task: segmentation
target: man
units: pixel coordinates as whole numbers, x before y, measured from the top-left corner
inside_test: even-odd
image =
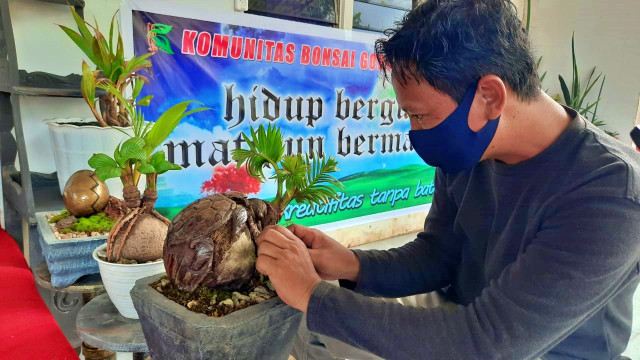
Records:
[[[625,348],[631,333],[632,295],[638,284],[640,249],[640,156],[628,146],[606,135],[571,109],[561,107],[541,90],[528,39],[509,0],[428,0],[408,14],[399,25],[375,46],[384,68],[388,70],[399,103],[411,117],[410,139],[417,153],[430,165],[436,166],[436,192],[423,230],[414,242],[390,251],[350,251],[320,232],[300,226],[268,228],[259,236],[257,270],[269,276],[282,300],[307,314],[305,324],[312,332],[386,359],[617,359]],[[448,301],[459,304],[452,309],[411,307],[379,301],[370,297],[400,297],[441,290]],[[341,288],[321,280],[341,279]]]

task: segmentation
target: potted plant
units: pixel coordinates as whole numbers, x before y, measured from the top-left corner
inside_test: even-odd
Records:
[[[149,82],[143,71],[150,72],[152,65],[148,58],[154,53],[149,53],[125,60],[123,43],[121,35],[114,36],[115,14],[111,21],[108,39],[99,30],[97,22],[93,26],[83,20],[71,6],[71,12],[77,26],[77,32],[63,25],[58,25],[83,52],[96,68],[93,72],[84,61],[82,67],[81,95],[89,106],[95,119],[56,119],[48,122],[49,130],[61,193],[69,177],[77,171],[86,168],[86,163],[93,153],[108,152],[127,137],[123,133],[132,135],[131,122],[124,103],[130,101],[107,92],[96,98],[96,88],[99,83],[107,82],[113,85],[119,94],[124,95],[127,88],[131,89],[134,99],[139,93],[143,82]],[[117,181],[110,180],[107,184],[113,194],[121,194],[122,188]],[[138,100],[138,105],[148,104],[150,98]]]
[[[109,191],[105,183],[99,180],[96,174],[89,170],[80,170],[73,174],[66,183],[63,194],[65,210],[54,212],[40,212],[36,214],[39,230],[39,239],[44,257],[51,275],[51,282],[54,287],[67,287],[84,275],[98,273],[98,265],[93,259],[92,254],[95,248],[105,243],[108,233],[121,216],[126,212],[126,207],[122,200],[109,195]]]
[[[281,132],[275,127],[261,127],[257,131],[251,130],[251,137],[242,134],[250,149],[237,149],[232,154],[237,166],[262,183],[266,180],[263,170],[268,167],[274,172],[270,179],[276,180],[277,193],[273,200],[249,199],[245,194],[234,191],[209,195],[189,205],[176,216],[169,227],[163,255],[167,276],[157,275],[139,280],[131,293],[152,357],[179,359],[287,359],[302,314],[278,300],[266,277],[259,275],[255,269],[256,251],[255,240],[264,227],[278,223],[286,206],[292,201],[316,203],[324,203],[338,195],[336,188],[343,187],[331,174],[337,170],[337,161],[331,157],[321,159],[317,156],[286,155]]]
[[[116,97],[123,103],[132,125],[132,136],[120,145],[115,146],[112,157],[102,153],[94,154],[89,160],[89,166],[94,169],[97,176],[101,181],[112,178],[119,178],[123,186],[123,198],[128,209],[126,214],[115,224],[109,233],[106,244],[94,249],[93,256],[98,263],[105,288],[115,306],[124,317],[138,318],[128,293],[137,279],[165,271],[162,262],[163,247],[169,223],[167,219],[154,210],[157,194],[156,186],[158,176],[170,170],[180,170],[180,166],[171,163],[166,160],[164,150],[155,151],[170,134],[184,117],[207,109],[202,107],[187,111],[188,106],[195,101],[187,101],[176,104],[160,115],[153,125],[145,121],[142,112],[136,108],[136,104],[126,100],[112,83],[104,81],[97,85]],[[146,175],[145,189],[142,198],[138,186],[142,175]]]

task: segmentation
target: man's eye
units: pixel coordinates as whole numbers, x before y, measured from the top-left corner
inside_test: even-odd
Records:
[[[422,119],[422,115],[411,115],[412,118],[417,121],[421,121]]]

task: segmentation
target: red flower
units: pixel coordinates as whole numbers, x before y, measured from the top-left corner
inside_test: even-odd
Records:
[[[229,191],[236,191],[248,194],[256,194],[260,192],[261,182],[251,177],[248,173],[245,166],[238,168],[234,162],[226,166],[221,164],[214,166],[213,171],[212,178],[204,182],[201,188],[201,193],[209,195],[216,193],[223,193]]]

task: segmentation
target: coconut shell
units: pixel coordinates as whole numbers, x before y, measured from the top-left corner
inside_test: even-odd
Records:
[[[246,195],[234,191],[223,194],[214,194],[193,202],[182,210],[174,219],[169,227],[163,255],[167,275],[180,290],[193,291],[199,285],[228,288],[240,287],[248,282],[255,273],[256,248],[255,239],[265,226],[277,223],[280,215],[270,204],[258,199],[247,199]]]

